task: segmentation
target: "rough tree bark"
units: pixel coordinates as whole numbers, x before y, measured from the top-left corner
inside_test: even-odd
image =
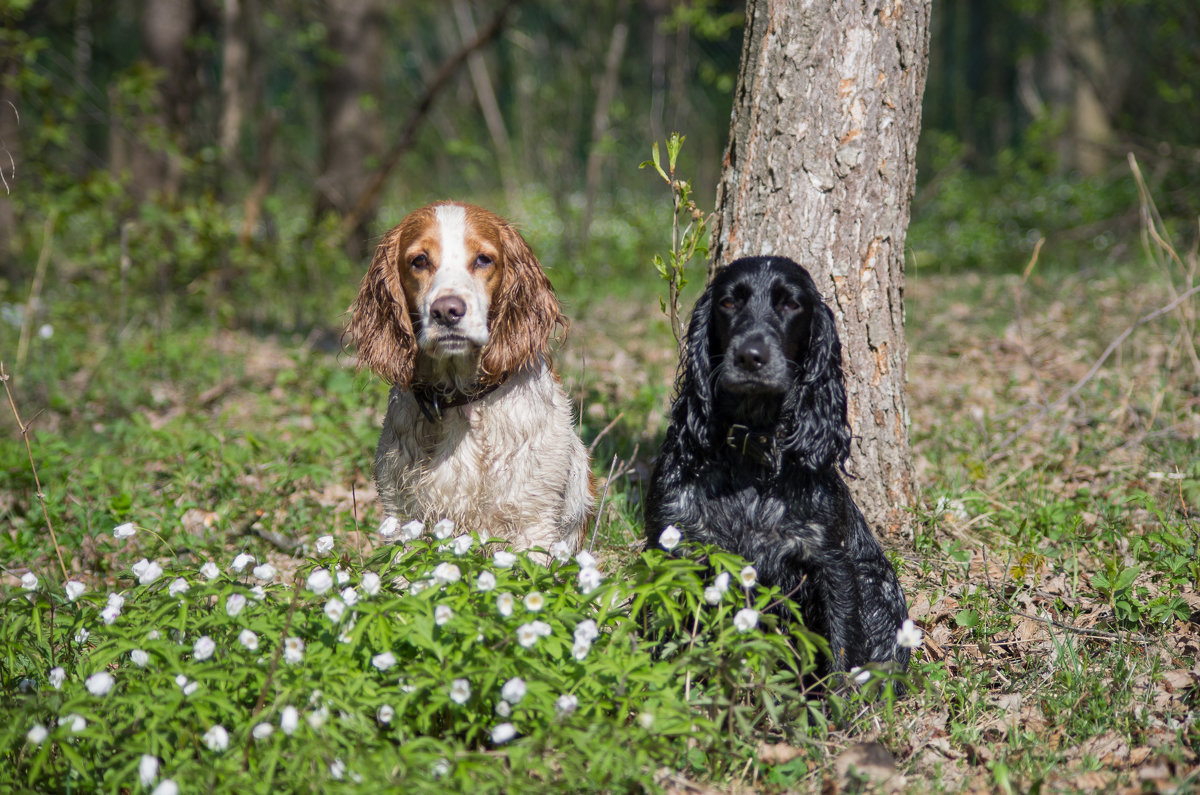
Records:
[[[851,490],[871,525],[887,535],[909,537],[913,484],[905,394],[907,350],[903,332],[903,245],[915,179],[915,157],[928,55],[930,0],[750,0],[729,141],[719,185],[711,269],[745,255],[770,254],[791,257],[809,270],[837,317],[842,343],[854,444],[849,465]]]

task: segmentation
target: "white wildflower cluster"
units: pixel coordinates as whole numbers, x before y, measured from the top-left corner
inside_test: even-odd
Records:
[[[112,625],[120,615],[125,602],[125,598],[121,594],[113,593],[108,596],[106,606],[101,611],[100,615],[102,620],[105,625]]]
[[[598,638],[599,634],[596,622],[591,619],[586,619],[578,624],[574,630],[572,652],[573,657],[579,661],[583,661],[589,653],[593,642]]]
[[[181,689],[184,696],[190,696],[196,692],[199,688],[199,683],[190,679],[182,673],[175,677],[175,682]]]
[[[162,567],[156,562],[143,558],[132,566],[132,570],[141,585],[150,585],[160,577],[163,573]]]
[[[706,587],[703,594],[705,601],[711,605],[717,605],[729,588],[731,577],[728,572],[721,572],[714,580],[713,584]]]
[[[602,584],[603,577],[593,556],[585,550],[574,556],[579,567],[578,578],[578,586],[581,593],[585,595],[592,593]]]
[[[532,648],[540,638],[547,637],[552,634],[552,628],[547,622],[536,620],[531,622],[523,624],[517,629],[517,636],[518,644],[524,648]]]

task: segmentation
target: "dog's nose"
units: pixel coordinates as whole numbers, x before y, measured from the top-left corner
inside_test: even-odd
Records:
[[[759,339],[751,339],[740,345],[734,353],[734,360],[739,369],[748,372],[756,372],[760,370],[768,363],[770,358],[768,350],[763,340]]]
[[[430,311],[433,321],[442,327],[452,327],[458,324],[465,314],[467,308],[463,299],[457,296],[449,295],[437,299],[432,303]]]

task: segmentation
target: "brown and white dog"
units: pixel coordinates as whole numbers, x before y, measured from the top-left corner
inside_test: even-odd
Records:
[[[484,208],[445,201],[412,212],[383,237],[353,305],[347,332],[357,345],[359,367],[367,367],[393,385],[376,455],[375,478],[385,514],[400,520],[454,520],[457,532],[476,532],[509,540],[515,549],[549,548],[564,540],[573,552],[579,546],[595,501],[586,450],[575,431],[571,404],[550,364],[548,347],[555,330],[565,325],[556,296],[532,250],[512,225]]]

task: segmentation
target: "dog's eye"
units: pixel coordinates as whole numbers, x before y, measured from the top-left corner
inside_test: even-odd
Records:
[[[786,298],[781,303],[782,308],[788,311],[795,311],[800,309],[800,304],[792,298]]]
[[[485,254],[481,253],[476,256],[475,265],[475,269],[484,269],[490,267],[493,263],[493,259]]]
[[[423,270],[429,267],[429,261],[427,256],[423,252],[411,258],[409,262],[410,267],[415,270]]]
[[[720,308],[727,310],[731,310],[735,308],[736,304],[733,298],[729,297],[724,297],[719,303]]]

